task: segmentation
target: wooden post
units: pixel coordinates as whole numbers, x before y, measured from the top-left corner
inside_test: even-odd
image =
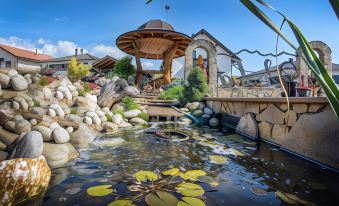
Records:
[[[133,43],[134,51],[135,49],[135,54],[137,69],[137,78],[136,82],[137,88],[141,89],[142,73],[142,67],[140,59],[139,48],[139,41],[137,40]]]
[[[167,84],[171,82],[171,72],[172,62],[175,55],[175,53],[178,47],[178,42],[165,54],[164,55],[164,66],[163,75],[164,83]]]

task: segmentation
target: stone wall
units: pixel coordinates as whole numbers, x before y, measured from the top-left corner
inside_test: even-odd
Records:
[[[284,98],[218,98],[207,98],[207,104],[217,112],[235,115],[241,117],[237,127],[238,131],[253,137],[257,137],[263,140],[279,145],[283,148],[334,168],[339,169],[339,137],[339,121],[336,117],[330,106],[325,98],[294,98],[291,100],[290,111],[288,112],[286,103]]]
[[[217,90],[217,97],[281,97],[281,93],[284,91],[280,88],[276,88],[264,87],[266,88],[260,87],[256,88],[256,87],[245,88],[243,87],[239,88],[235,87],[229,88],[224,88],[218,87]]]

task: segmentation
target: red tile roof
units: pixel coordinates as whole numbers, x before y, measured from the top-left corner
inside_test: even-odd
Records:
[[[54,58],[48,55],[38,53],[26,50],[13,47],[5,45],[0,44],[0,48],[1,48],[11,54],[17,57],[18,58],[30,60],[35,61],[41,61],[50,59]]]

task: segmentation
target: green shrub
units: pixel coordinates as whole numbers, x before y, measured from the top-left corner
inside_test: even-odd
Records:
[[[187,81],[188,83],[184,85],[183,99],[182,97],[181,101],[184,102],[198,102],[202,101],[205,96],[209,93],[209,88],[207,83],[207,79],[204,74],[202,70],[199,68],[194,68],[189,75]]]
[[[111,116],[107,114],[105,115],[106,117],[108,122],[112,122],[112,116]]]
[[[40,79],[39,84],[42,86],[47,86],[49,84],[48,79],[48,77],[46,76],[44,76]]]
[[[138,116],[140,118],[146,121],[149,121],[149,114],[145,112],[141,112]]]
[[[78,96],[83,96],[84,95],[84,91],[82,90],[77,90],[78,92]]]
[[[35,107],[40,107],[41,105],[39,101],[40,100],[34,99],[33,98],[34,106]]]
[[[75,108],[70,108],[70,114],[77,114],[77,109]]]
[[[90,74],[90,72],[91,66],[85,65],[82,63],[78,64],[77,62],[77,58],[76,57],[72,57],[68,66],[67,71],[68,76],[72,78],[73,79],[81,78]]]
[[[113,114],[121,114],[121,115],[124,119],[124,111],[122,109],[116,108],[112,110]]]
[[[125,97],[124,97],[122,101],[123,101],[124,107],[126,111],[135,109],[139,109],[140,107],[134,100],[132,97],[127,96]]]
[[[182,99],[183,97],[183,95],[184,87],[179,85],[180,86],[175,86],[168,89],[160,93],[159,98],[159,99],[166,100]]]
[[[129,75],[130,76],[133,76],[136,72],[136,70],[134,66],[131,62],[132,62],[132,57],[128,56],[126,56],[117,61],[113,69],[113,74],[118,76],[123,79],[128,80]]]
[[[87,81],[84,85],[84,93],[88,93],[92,90],[90,86],[90,83],[88,82]]]

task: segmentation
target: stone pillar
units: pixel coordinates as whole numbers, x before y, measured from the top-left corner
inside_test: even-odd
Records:
[[[208,77],[209,77],[208,82],[212,96],[217,96],[217,85],[218,87],[217,80],[217,62],[216,57],[217,59],[217,53],[216,49],[213,44],[213,43],[207,40],[202,39],[198,39],[191,42],[187,48],[185,52],[185,68],[184,75],[185,81],[186,83],[189,73],[192,71],[193,67],[193,58],[192,53],[193,55],[193,50],[198,48],[202,48],[206,50],[208,58],[208,72],[209,70]]]

